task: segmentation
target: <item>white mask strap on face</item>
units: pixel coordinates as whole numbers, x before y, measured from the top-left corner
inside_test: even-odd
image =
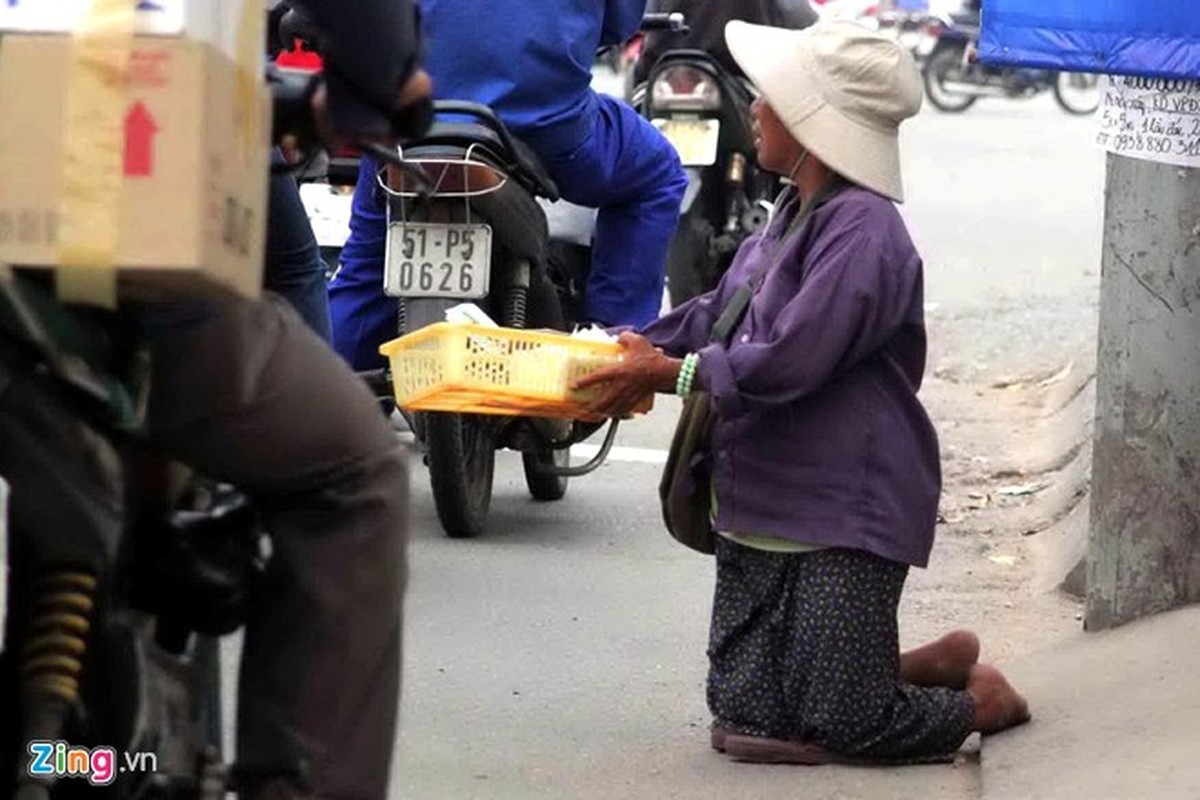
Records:
[[[788,176],[793,183],[796,183],[796,174],[806,161],[811,153],[805,148],[797,159],[793,166],[789,171]]]

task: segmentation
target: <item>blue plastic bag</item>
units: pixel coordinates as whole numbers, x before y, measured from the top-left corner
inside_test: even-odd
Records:
[[[1156,77],[1200,79],[1200,15],[1197,0],[983,0],[983,15],[978,57],[990,64]]]

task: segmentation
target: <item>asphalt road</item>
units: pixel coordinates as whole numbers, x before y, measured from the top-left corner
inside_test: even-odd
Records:
[[[500,454],[490,530],[476,541],[449,540],[438,525],[423,465],[413,461],[411,583],[407,599],[401,732],[396,753],[393,796],[429,800],[480,798],[555,798],[970,797],[977,791],[978,773],[970,765],[886,770],[764,768],[732,764],[707,749],[704,684],[708,605],[712,588],[711,561],[675,546],[660,526],[655,489],[678,403],[665,397],[650,416],[623,426],[617,454],[597,473],[575,481],[562,502],[534,503],[525,491],[518,457]],[[909,201],[901,208],[926,262],[926,296],[931,338],[930,369],[966,382],[1050,369],[1071,358],[1087,357],[1094,337],[1102,210],[1103,157],[1091,143],[1093,120],[1067,117],[1049,99],[1018,103],[993,100],[957,117],[928,110],[905,127],[903,146]],[[925,628],[925,620],[905,620],[905,628]]]

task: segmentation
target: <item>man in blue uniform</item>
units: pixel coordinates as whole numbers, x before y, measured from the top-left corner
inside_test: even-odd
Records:
[[[592,270],[586,287],[586,316],[602,324],[645,324],[656,317],[660,308],[666,255],[687,181],[677,155],[664,136],[626,104],[591,90],[591,66],[598,47],[622,42],[638,31],[646,0],[420,0],[427,56],[423,65],[433,79],[436,98],[473,100],[491,106],[515,135],[537,152],[566,201],[599,209],[594,241]],[[383,366],[377,345],[396,336],[395,303],[382,294],[386,226],[385,211],[375,192],[375,163],[364,159],[354,200],[350,237],[342,252],[341,267],[329,286],[335,348],[358,370]]]

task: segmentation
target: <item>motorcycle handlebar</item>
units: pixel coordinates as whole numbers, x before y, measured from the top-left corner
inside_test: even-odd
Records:
[[[316,125],[311,102],[319,80],[319,74],[281,68],[271,64],[267,69],[267,84],[272,97],[273,116],[272,142],[278,144],[288,135],[304,142],[315,140],[317,136]]]
[[[278,143],[283,135],[292,135],[302,142],[312,142],[316,139],[315,121],[312,117],[311,107],[312,97],[323,78],[307,72],[281,69],[272,65],[268,69],[268,80],[272,92],[276,122],[274,143]],[[308,17],[285,1],[278,4],[268,15],[268,51],[290,50],[295,47],[321,55],[321,44],[319,31]],[[431,103],[425,101],[392,111],[390,121],[391,132],[397,138],[405,138],[421,134],[432,121]]]
[[[278,41],[288,50],[298,39],[306,49],[317,51],[319,46],[317,30],[308,18],[294,9],[290,9],[280,18],[278,26]]]
[[[314,94],[321,81],[321,74],[281,68],[271,64],[267,71],[267,81],[271,94],[274,113],[272,135],[272,143],[277,146],[291,136],[303,151],[315,146],[319,140],[312,102]],[[423,190],[429,187],[424,173],[401,159],[396,149],[372,142],[351,143],[353,149],[370,154],[382,162],[391,164],[411,174],[415,184]],[[415,113],[423,113],[431,117],[433,112],[415,112],[411,109],[403,109],[393,117],[393,129],[404,130],[411,124]]]

